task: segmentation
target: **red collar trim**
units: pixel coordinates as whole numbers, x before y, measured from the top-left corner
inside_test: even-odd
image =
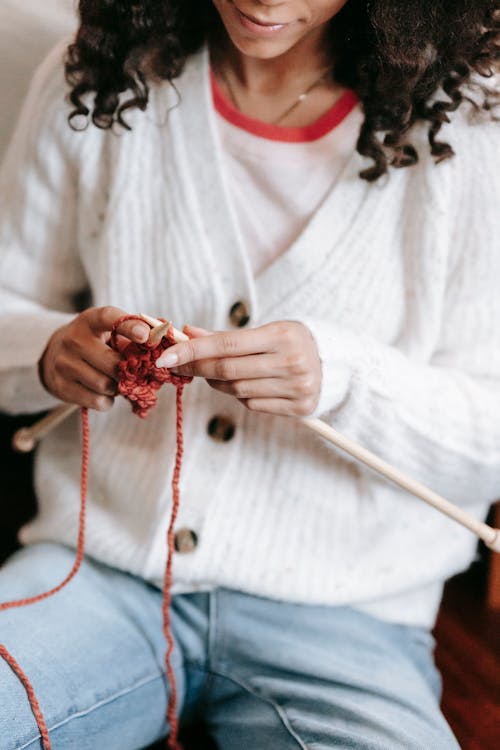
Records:
[[[266,123],[250,117],[237,110],[231,102],[226,98],[218,84],[212,69],[210,73],[212,96],[216,111],[224,118],[232,124],[252,134],[272,141],[291,142],[305,142],[317,140],[327,134],[343,121],[356,105],[359,99],[355,92],[349,89],[345,91],[329,110],[312,124],[304,127],[287,127]]]

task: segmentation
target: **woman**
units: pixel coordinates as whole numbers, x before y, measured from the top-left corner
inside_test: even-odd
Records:
[[[499,21],[495,2],[441,4],[390,0],[232,0],[122,3],[80,0],[81,27],[65,61],[73,111],[64,106],[63,49],[57,48],[36,76],[2,176],[2,340],[1,406],[12,412],[48,409],[62,400],[93,408],[86,563],[67,589],[40,604],[1,613],[2,641],[28,673],[44,713],[54,747],[138,749],[168,734],[160,604],[175,440],[173,389],[163,389],[158,407],[141,423],[116,394],[118,354],[108,346],[110,329],[122,315],[141,311],[189,324],[190,343],[173,346],[156,364],[195,378],[185,393],[185,448],[174,566],[172,625],[176,646],[173,659],[181,724],[203,720],[221,748],[457,748],[456,741],[439,710],[439,678],[433,663],[431,633],[445,578],[468,566],[475,553],[473,536],[314,438],[294,416],[316,415],[480,517],[500,492],[500,386],[497,208],[500,196],[498,132],[488,111],[495,96],[476,82],[497,70]],[[43,440],[35,468],[40,513],[20,531],[21,548],[0,571],[0,600],[30,596],[58,582],[73,561],[78,509],[80,446],[76,416]],[[40,740],[24,690],[5,663],[0,663],[0,748],[37,747]],[[145,341],[149,326],[127,321],[118,330],[131,341]],[[90,291],[89,305],[78,314],[74,296]],[[469,123],[472,108],[485,116]]]

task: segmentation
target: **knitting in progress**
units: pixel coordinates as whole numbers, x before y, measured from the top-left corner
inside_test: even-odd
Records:
[[[131,402],[133,412],[144,419],[157,402],[157,393],[163,384],[168,382],[176,387],[176,426],[177,446],[172,481],[172,509],[167,534],[167,559],[164,578],[163,599],[163,630],[167,644],[165,659],[167,676],[170,689],[167,713],[169,732],[167,747],[171,750],[182,750],[178,738],[178,721],[176,713],[177,697],[176,684],[171,662],[174,643],[170,627],[170,614],[172,571],[174,544],[174,528],[180,501],[179,484],[183,451],[182,412],[182,397],[184,385],[192,381],[192,377],[175,375],[166,368],[156,368],[155,361],[165,349],[176,343],[171,325],[159,343],[146,342],[141,344],[131,342],[125,348],[120,350],[119,376],[118,391]],[[88,478],[89,450],[89,434],[88,409],[81,408],[82,428],[81,499],[76,557],[72,570],[60,584],[48,591],[32,597],[0,604],[0,611],[29,605],[43,600],[57,593],[69,583],[79,570],[84,557],[86,509]],[[33,688],[22,668],[4,645],[0,643],[0,656],[7,662],[24,686],[41,735],[44,750],[51,750],[49,732]],[[137,319],[143,321],[142,316],[123,316],[115,322],[111,334],[111,347],[118,351],[117,330],[120,324],[127,320]]]

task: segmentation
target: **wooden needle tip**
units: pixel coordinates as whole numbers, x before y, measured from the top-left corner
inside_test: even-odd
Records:
[[[162,325],[162,321],[156,318],[150,316],[144,313],[140,313],[139,316],[146,322],[154,328]],[[176,343],[184,342],[185,341],[189,341],[189,337],[184,333],[173,327],[173,333]]]
[[[500,553],[500,529],[493,529],[496,533],[492,541],[488,542],[485,542],[486,546],[493,551],[497,553]]]
[[[32,451],[36,445],[36,441],[32,435],[30,428],[22,428],[14,434],[12,441],[12,446],[15,451],[21,453],[28,453]]]
[[[155,345],[159,344],[162,338],[166,335],[168,331],[171,326],[171,323],[167,321],[151,329],[149,336],[148,343]]]

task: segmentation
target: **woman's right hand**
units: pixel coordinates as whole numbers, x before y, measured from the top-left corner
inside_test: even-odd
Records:
[[[113,405],[117,390],[119,354],[108,345],[112,328],[116,320],[128,314],[117,307],[106,306],[90,308],[76,316],[70,323],[56,330],[50,338],[39,362],[40,379],[45,388],[53,395],[63,401],[100,411],[106,411]],[[142,343],[147,340],[150,330],[149,324],[136,320],[122,322],[117,330],[118,334],[133,342]]]

